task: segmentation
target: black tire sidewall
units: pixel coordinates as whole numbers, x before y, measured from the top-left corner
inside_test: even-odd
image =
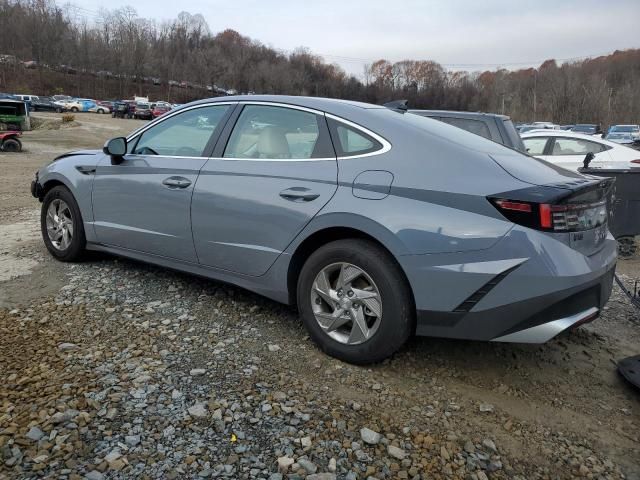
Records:
[[[353,364],[366,364],[378,362],[390,356],[404,344],[413,331],[415,311],[406,278],[389,253],[371,241],[357,239],[336,241],[322,247],[312,254],[303,267],[298,280],[297,298],[298,308],[304,324],[315,343],[325,352],[332,356]],[[328,336],[318,324],[314,316],[310,298],[313,281],[322,268],[337,262],[347,262],[364,269],[379,289],[383,308],[381,324],[372,338],[359,345],[344,345]]]
[[[44,243],[49,252],[57,259],[63,261],[74,261],[81,258],[85,250],[86,242],[82,218],[79,208],[71,192],[65,186],[56,186],[49,191],[44,197],[41,210],[41,231]],[[48,236],[46,226],[46,214],[50,204],[54,199],[61,199],[68,205],[72,212],[73,218],[73,236],[71,244],[66,250],[60,250],[54,247]]]
[[[4,141],[2,145],[2,150],[6,152],[12,153],[16,153],[21,151],[21,142],[18,140],[13,138],[9,138],[5,140]],[[15,149],[7,149],[7,145],[15,145]]]

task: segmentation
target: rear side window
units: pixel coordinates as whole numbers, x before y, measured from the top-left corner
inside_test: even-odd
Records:
[[[361,155],[375,152],[383,148],[382,144],[371,136],[356,128],[346,124],[330,119],[329,124],[332,138],[336,152],[339,157],[345,157]]]
[[[523,140],[527,153],[534,156],[543,155],[548,139],[548,137],[535,137],[529,138]]]
[[[333,157],[323,117],[311,112],[286,107],[259,105],[245,105],[234,127],[223,155],[225,158],[279,160],[287,159],[298,160]]]
[[[584,155],[588,153],[598,153],[607,149],[606,146],[598,143],[587,140],[568,138],[555,138],[554,145],[552,151],[552,155]]]
[[[489,128],[484,122],[476,120],[459,118],[441,117],[439,120],[462,129],[466,130],[470,132],[481,136],[488,139],[492,140],[491,134]]]

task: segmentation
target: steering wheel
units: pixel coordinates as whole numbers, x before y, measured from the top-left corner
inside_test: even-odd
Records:
[[[185,146],[178,148],[175,153],[176,156],[194,156],[192,157],[200,156],[200,152],[199,152],[195,149],[191,147]]]
[[[149,147],[145,146],[139,149],[136,149],[136,154],[145,155],[154,155],[158,156],[159,155],[156,151]]]

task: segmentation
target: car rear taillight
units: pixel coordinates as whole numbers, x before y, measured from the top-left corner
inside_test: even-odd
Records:
[[[607,202],[604,200],[592,203],[556,204],[524,202],[507,199],[492,198],[492,203],[506,218],[515,223],[532,228],[540,230],[560,232],[572,232],[591,229],[605,224],[607,220]]]
[[[640,159],[634,159],[636,160],[631,160],[631,163],[638,164],[640,164]]]

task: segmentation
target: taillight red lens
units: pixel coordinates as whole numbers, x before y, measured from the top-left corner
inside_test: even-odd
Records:
[[[540,204],[539,208],[540,218],[540,224],[542,228],[552,228],[553,225],[551,213],[551,206],[548,204]]]
[[[525,212],[529,213],[532,212],[532,206],[527,203],[508,201],[510,200],[496,200],[496,204],[504,210],[509,210],[521,212]]]
[[[636,160],[632,160],[631,163],[638,164],[640,164],[640,159],[634,159]]]

